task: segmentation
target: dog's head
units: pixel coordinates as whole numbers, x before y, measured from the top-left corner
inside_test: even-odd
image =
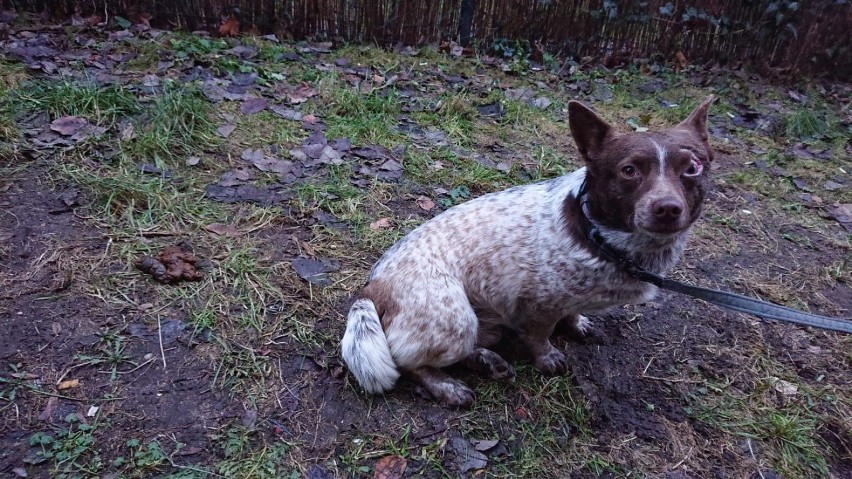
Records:
[[[707,111],[714,98],[712,94],[677,126],[663,131],[620,133],[585,106],[575,100],[569,103],[569,125],[576,144],[587,166],[586,189],[591,216],[608,227],[624,231],[638,232],[658,237],[667,237],[686,231],[699,216],[708,180],[713,154],[708,142]]]

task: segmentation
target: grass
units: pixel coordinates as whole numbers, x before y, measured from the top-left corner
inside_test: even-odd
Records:
[[[124,86],[112,85],[101,87],[91,82],[79,83],[69,79],[55,81],[47,80],[34,80],[25,82],[6,92],[2,106],[3,111],[13,112],[18,115],[35,111],[45,111],[54,119],[65,116],[81,116],[98,125],[112,127],[119,118],[137,113],[140,108],[136,95]]]
[[[487,68],[476,59],[455,59],[423,49],[416,58],[349,44],[320,61],[307,54],[300,63],[282,60],[296,45],[249,39],[260,51],[251,62],[235,62],[223,40],[171,34],[156,44],[122,43],[120,48],[141,53],[133,68],[152,68],[162,44],[174,50],[176,59],[208,64],[218,73],[254,71],[265,85],[307,83],[319,93],[297,108],[320,118],[328,138],[348,137],[354,145],[404,146],[402,183],[375,181],[366,189],[352,185],[353,165],[332,166],[290,189],[292,201],[273,207],[217,203],[205,197],[205,187],[239,164],[243,148],[277,148],[282,159],[309,134],[299,125],[266,111],[246,117],[235,103],[210,104],[195,85],[164,82],[162,91],[144,93],[134,85],[106,86],[71,80],[28,80],[21,65],[0,63],[5,82],[0,84],[0,138],[23,144],[19,122],[33,113],[82,116],[108,129],[103,138],[49,155],[51,183],[75,183],[86,191],[89,203],[75,212],[110,240],[106,251],[79,260],[77,293],[98,297],[106,307],[134,313],[133,321],[152,325],[164,317],[179,318],[202,344],[194,351],[208,360],[210,388],[258,411],[261,418],[280,418],[281,391],[302,391],[297,413],[281,420],[316,422],[337,385],[326,378],[334,372],[344,304],[363,284],[371,263],[389,246],[428,217],[413,201],[425,194],[442,209],[494,190],[559,176],[579,166],[564,118],[565,104],[579,94],[565,85],[603,80],[614,95],[611,102],[594,104],[623,130],[628,117],[654,129],[681,121],[708,93],[692,86],[685,75],[666,72],[667,91],[645,94],[636,88],[648,80],[636,70],[579,72],[569,80],[527,71],[523,61],[507,73]],[[682,400],[692,414],[669,444],[650,444],[628,433],[601,435],[594,405],[572,377],[543,378],[529,366],[519,365],[517,382],[510,385],[474,380],[478,400],[472,412],[446,415],[448,431],[430,442],[417,440],[425,419],[414,399],[404,393],[383,398],[363,399],[365,416],[384,414],[395,419],[374,431],[341,428],[321,457],[308,457],[310,430],[281,438],[270,434],[267,422],[253,427],[221,423],[209,436],[218,456],[204,464],[187,466],[177,441],[164,436],[129,438],[108,453],[102,438],[113,431],[105,416],[87,426],[71,418],[60,433],[34,435],[33,443],[56,476],[120,474],[138,478],[171,472],[170,477],[304,477],[313,462],[340,476],[372,477],[378,458],[393,454],[406,458],[415,474],[454,478],[450,437],[499,440],[508,453],[490,458],[482,477],[639,476],[661,474],[686,455],[675,442],[718,443],[697,455],[719,461],[745,437],[755,441],[765,453],[762,460],[788,477],[828,476],[828,448],[819,433],[834,419],[849,419],[850,403],[833,383],[823,386],[797,376],[788,363],[770,361],[751,335],[732,345],[727,339],[691,352],[710,363],[746,347],[742,377],[720,379],[693,372],[659,402]],[[696,231],[690,259],[715,266],[720,258],[779,257],[777,242],[766,240],[779,218],[800,227],[779,238],[815,255],[826,250],[848,252],[849,243],[830,229],[835,225],[801,205],[796,186],[788,179],[750,165],[720,172],[713,203]],[[849,261],[836,258],[828,265],[799,268],[795,260],[734,273],[730,281],[776,287],[758,292],[791,305],[826,304],[818,295],[850,277]],[[841,161],[805,160],[788,154],[788,144],[761,133],[737,132],[746,144],[726,146],[749,162],[760,160],[816,187],[836,176]],[[204,262],[204,281],[178,285],[157,285],[133,269],[134,260],[186,239]],[[133,339],[121,332],[130,320],[122,317],[101,334],[99,343],[76,352],[75,362],[90,365],[113,384],[121,385],[122,373],[141,364],[127,352]],[[816,111],[793,107],[784,121],[788,136],[820,140],[837,149],[847,134],[821,107]],[[333,258],[342,263],[330,286],[319,288],[301,281],[288,262],[295,255]],[[403,71],[409,79],[363,92],[329,64],[339,57],[386,78]],[[35,392],[33,384],[14,376],[30,367],[21,363],[0,378],[0,411],[10,412]],[[422,128],[442,131],[447,145],[417,143],[395,127],[405,114]],[[554,101],[546,111],[507,97],[503,87],[529,87]],[[781,377],[799,386],[800,395],[779,404],[771,378]],[[500,150],[514,163],[507,173],[477,163],[476,152],[497,159]],[[340,229],[317,224],[311,217],[319,210],[335,215],[345,226]],[[204,229],[212,223],[233,224],[241,233],[235,237],[219,236]],[[469,78],[463,87],[445,85],[432,74],[436,70]],[[503,116],[482,118],[476,107],[499,103]],[[137,163],[151,163],[172,173],[167,177],[140,172]],[[226,141],[213,133],[222,122],[233,122],[237,128]],[[816,191],[828,202],[847,200],[848,192]],[[684,462],[695,471],[708,463],[688,456]],[[274,176],[254,171],[259,184],[273,184]],[[424,109],[405,113],[411,94]],[[300,357],[308,371],[286,369]],[[723,97],[719,113],[738,108]],[[738,197],[745,191],[757,197],[753,205]],[[390,227],[370,227],[379,218],[388,218]],[[190,155],[203,158],[198,166],[185,165]],[[314,376],[310,371],[313,363],[328,363]],[[760,156],[748,152],[751,145],[767,151]],[[844,343],[831,344],[825,350],[842,351]],[[660,403],[647,404],[649,415]]]
[[[131,159],[137,159],[160,165],[174,165],[178,158],[197,154],[216,145],[213,134],[214,126],[210,116],[210,104],[195,87],[180,86],[167,82],[164,86],[162,94],[158,95],[137,123],[132,123],[135,136],[121,143],[123,153]]]

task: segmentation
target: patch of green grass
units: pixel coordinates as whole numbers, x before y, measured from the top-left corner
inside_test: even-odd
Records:
[[[785,130],[788,137],[796,139],[801,139],[816,138],[825,135],[829,129],[828,123],[816,112],[809,108],[802,107],[796,109],[785,117]]]
[[[129,165],[111,168],[107,167],[97,168],[70,163],[60,166],[60,173],[76,182],[92,190],[97,198],[93,205],[97,215],[115,226],[138,232],[162,228],[188,229],[195,230],[222,217],[224,205],[200,201],[203,196],[201,185],[196,186],[192,183],[180,185],[154,175],[145,175]]]
[[[184,156],[197,154],[206,149],[212,148],[216,143],[213,133],[215,127],[210,117],[210,104],[193,86],[179,86],[172,83],[165,83],[162,93],[156,96],[153,102],[133,125],[135,136],[121,143],[123,153],[133,159],[138,159],[160,165],[169,164]]]
[[[815,391],[805,385],[794,382],[782,382],[783,387],[794,387],[795,391],[779,404],[778,395],[779,380],[776,375],[783,367],[766,357],[753,357],[748,359],[755,370],[765,377],[757,379],[748,389],[739,390],[729,382],[707,382],[690,393],[691,403],[687,411],[696,419],[725,433],[760,441],[762,453],[784,477],[829,477],[825,454],[826,447],[818,431],[825,420],[815,407],[821,403],[828,406],[828,420],[836,419],[831,411],[836,407],[824,401],[831,399],[832,395]]]
[[[68,116],[81,116],[96,124],[109,127],[116,123],[119,118],[137,113],[140,107],[135,95],[125,87],[120,85],[111,85],[102,87],[92,84],[79,83],[68,79],[61,80],[36,80],[22,83],[8,92],[1,110],[13,112],[18,115],[36,111],[45,111],[53,118]]]
[[[328,127],[325,135],[330,138],[349,137],[355,145],[370,144],[377,144],[389,147],[393,140],[400,138],[400,134],[394,130],[400,110],[400,106],[394,89],[375,90],[368,94],[363,94],[351,87],[345,86],[332,86],[320,91],[320,97],[326,102],[322,111],[317,112],[322,116]]]

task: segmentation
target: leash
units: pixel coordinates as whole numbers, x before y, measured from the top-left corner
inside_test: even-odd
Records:
[[[600,255],[610,261],[617,264],[629,275],[639,280],[653,284],[661,288],[694,297],[733,310],[754,315],[763,319],[772,319],[839,332],[852,333],[852,321],[848,320],[817,315],[770,303],[734,293],[689,285],[675,280],[669,279],[648,271],[622,255],[606,242],[597,228],[592,228],[589,232],[588,237],[598,248]]]
[[[740,312],[751,314],[763,319],[773,319],[811,327],[852,334],[852,320],[828,317],[804,312],[734,293],[690,285],[649,272],[628,258],[608,243],[598,229],[591,223],[582,204],[581,204],[583,227],[589,240],[597,246],[600,257],[616,264],[629,275],[636,279],[653,284],[661,288],[701,299],[710,303]],[[586,188],[584,183],[580,197]]]

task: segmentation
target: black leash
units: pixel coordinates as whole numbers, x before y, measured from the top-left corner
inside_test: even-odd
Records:
[[[666,278],[646,270],[607,243],[600,232],[587,217],[585,210],[581,204],[584,231],[591,242],[595,244],[601,257],[616,264],[628,274],[636,279],[653,284],[664,289],[688,295],[733,310],[754,315],[763,319],[774,319],[817,328],[847,333],[852,333],[852,321],[844,319],[827,317],[799,311],[794,309],[762,301],[734,293],[689,285],[681,282]]]

